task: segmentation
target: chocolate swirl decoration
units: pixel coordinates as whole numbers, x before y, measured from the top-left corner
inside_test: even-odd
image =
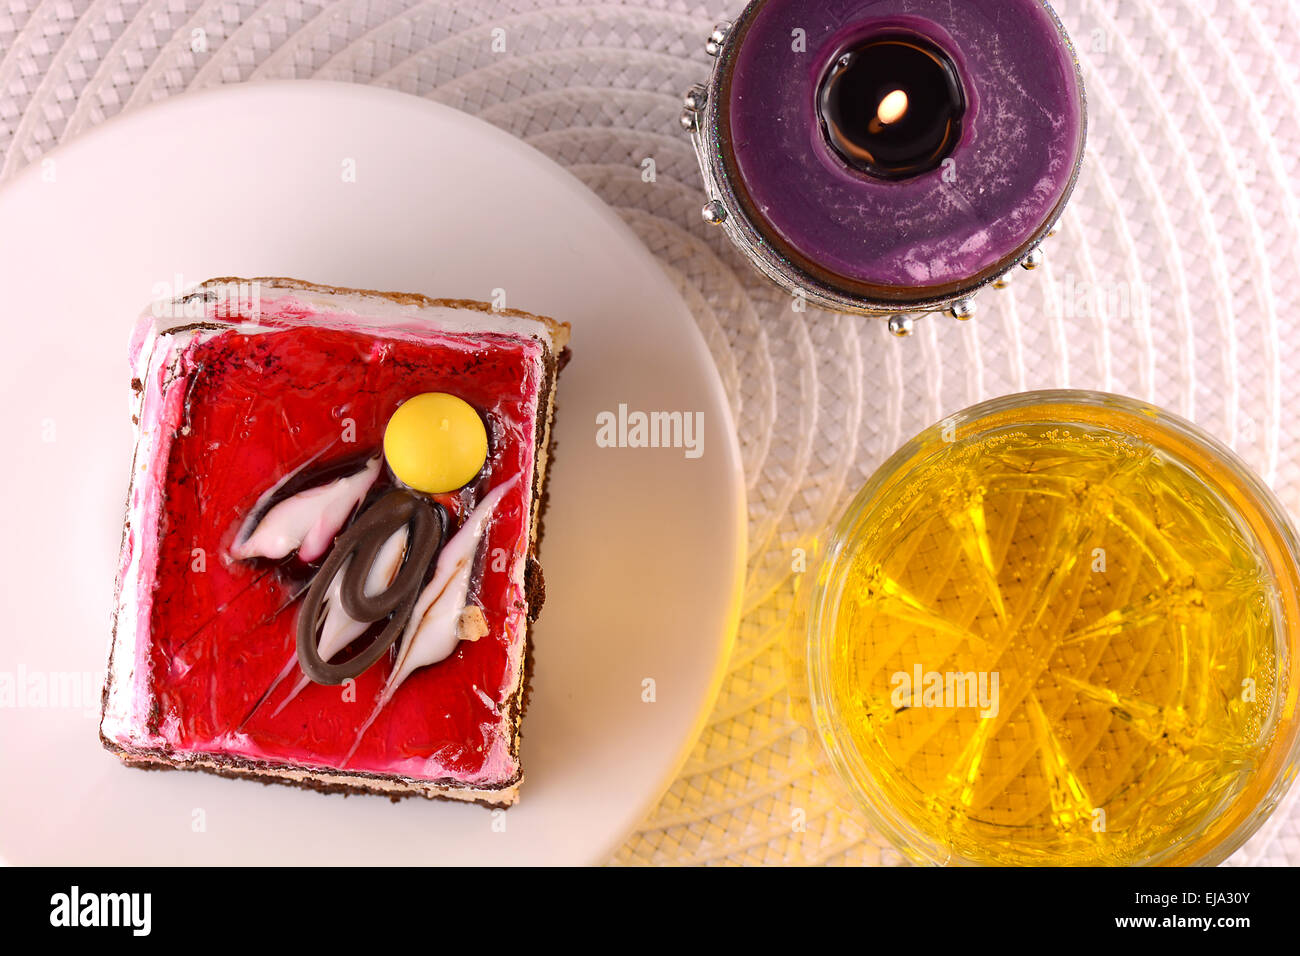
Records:
[[[312,582],[297,618],[297,655],[302,671],[315,683],[335,686],[358,676],[379,661],[399,637],[411,615],[426,573],[438,554],[446,534],[446,513],[439,505],[402,489],[391,491],[364,512],[338,539]],[[318,650],[318,636],[331,583],[342,569],[340,596],[343,610],[358,622],[370,624],[388,617],[388,622],[373,641],[348,661],[334,665],[322,659]],[[388,587],[378,594],[366,594],[366,581],[383,544],[404,526],[409,526],[407,548],[400,570]]]

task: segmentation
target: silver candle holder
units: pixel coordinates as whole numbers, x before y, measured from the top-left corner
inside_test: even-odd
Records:
[[[902,337],[911,333],[918,317],[939,312],[965,322],[977,316],[976,294],[986,287],[1005,288],[1016,268],[1032,272],[1044,264],[1044,242],[1059,232],[1061,216],[1077,181],[1082,159],[1082,144],[1062,200],[1036,230],[1030,241],[1002,266],[959,287],[928,295],[923,293],[904,301],[864,294],[811,271],[779,248],[768,228],[749,212],[739,194],[734,169],[728,167],[728,132],[724,118],[726,92],[741,36],[767,0],[753,0],[735,22],[718,22],[707,38],[705,49],[715,60],[708,82],[692,86],[685,95],[680,124],[691,138],[707,197],[701,213],[705,222],[720,229],[763,276],[790,294],[828,311],[886,318],[891,332]],[[1078,64],[1069,39],[1054,12],[1044,4],[1078,72]],[[1081,75],[1079,85],[1083,130],[1086,137],[1086,104],[1083,100]]]

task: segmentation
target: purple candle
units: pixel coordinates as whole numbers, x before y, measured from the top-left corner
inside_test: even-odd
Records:
[[[729,218],[733,237],[755,245],[758,265],[784,285],[824,292],[863,311],[949,306],[1010,269],[1032,253],[1058,219],[1077,176],[1085,141],[1084,92],[1075,56],[1056,16],[1043,0],[756,0],[730,30],[713,38],[720,59],[708,95],[708,120],[691,126],[699,131],[716,222]]]

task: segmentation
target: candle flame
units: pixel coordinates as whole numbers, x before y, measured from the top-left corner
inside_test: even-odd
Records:
[[[877,115],[880,124],[887,126],[897,122],[907,113],[909,106],[909,99],[905,91],[899,89],[887,94],[882,100],[878,108]]]

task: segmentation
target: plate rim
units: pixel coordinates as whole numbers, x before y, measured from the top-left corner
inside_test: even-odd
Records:
[[[127,108],[46,151],[0,183],[0,205],[39,182],[43,163],[97,148],[100,142],[129,136],[132,126],[163,121],[169,113],[187,111],[195,101],[213,102],[250,100],[267,95],[345,97],[385,100],[399,107],[427,112],[431,123],[451,123],[474,129],[489,143],[541,168],[587,201],[592,213],[629,238],[628,246],[650,267],[646,270],[667,294],[681,303],[682,312],[691,319],[685,333],[706,360],[702,383],[722,415],[721,429],[727,461],[719,468],[734,499],[731,507],[717,510],[733,524],[732,539],[723,556],[732,563],[730,591],[723,613],[725,620],[710,667],[710,681],[696,704],[690,728],[683,736],[658,783],[633,807],[630,801],[626,821],[585,865],[611,863],[618,849],[631,838],[676,781],[708,724],[729,671],[728,665],[739,633],[748,568],[748,487],[734,414],[721,373],[691,308],[660,261],[614,208],[568,169],[528,142],[480,117],[441,102],[388,87],[314,78],[310,79],[261,79],[185,90],[152,102]],[[435,859],[421,863],[428,866],[447,865]],[[0,865],[8,864],[0,847]],[[205,865],[186,862],[183,866]]]

